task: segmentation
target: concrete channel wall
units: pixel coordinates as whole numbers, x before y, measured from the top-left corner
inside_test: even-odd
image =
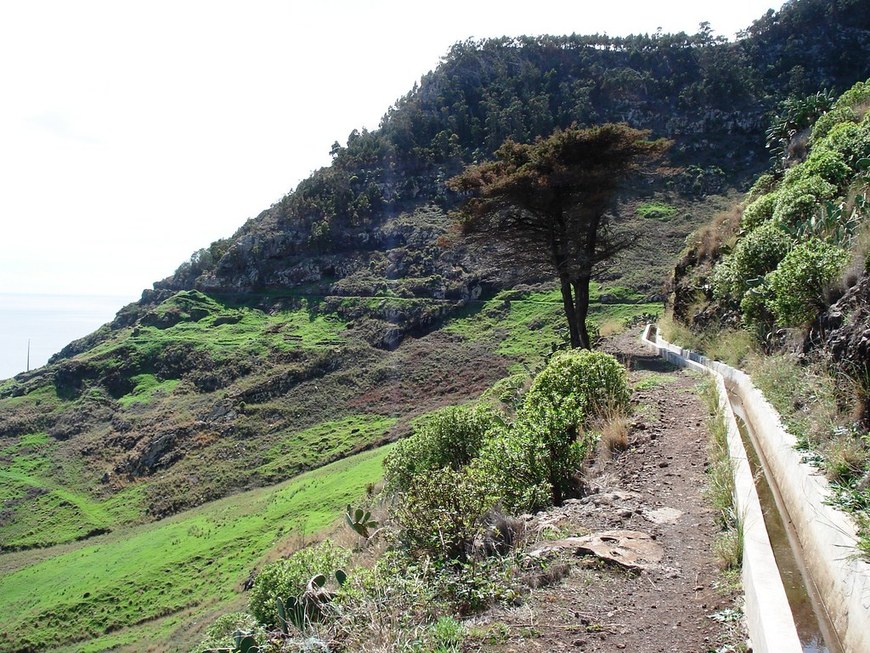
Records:
[[[720,400],[729,428],[729,449],[735,465],[736,498],[743,523],[745,541],[743,572],[748,626],[755,651],[785,652],[800,649],[795,630],[788,605],[780,606],[785,596],[772,556],[760,509],[749,505],[758,502],[725,384],[737,395],[756,435],[758,446],[781,496],[789,519],[793,522],[802,550],[801,555],[841,645],[847,653],[870,653],[870,564],[858,558],[856,526],[850,517],[828,505],[832,494],[826,479],[813,467],[803,462],[794,437],[783,428],[778,414],[743,372],[670,344],[656,334],[654,343],[650,338],[651,326],[642,335],[645,343],[671,362],[713,374],[717,380]],[[747,488],[744,473],[748,474],[751,491]]]

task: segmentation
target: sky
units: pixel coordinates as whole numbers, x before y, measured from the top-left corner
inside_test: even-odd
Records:
[[[114,295],[132,302],[154,282],[172,274],[193,252],[235,232],[246,220],[278,201],[314,170],[329,164],[329,147],[356,129],[376,129],[387,109],[438,63],[456,41],[505,35],[590,33],[697,32],[700,22],[709,21],[715,34],[730,38],[780,2],[769,0],[634,0],[588,1],[440,0],[428,3],[393,0],[242,1],[202,0],[24,0],[0,4],[0,294],[51,295]]]

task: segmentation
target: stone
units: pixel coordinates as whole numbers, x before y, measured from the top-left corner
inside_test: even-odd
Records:
[[[529,554],[533,557],[542,557],[550,553],[572,549],[579,556],[593,555],[602,560],[633,571],[639,571],[654,568],[663,558],[663,549],[650,534],[641,531],[623,530],[608,530],[581,537],[573,537],[544,543]]]

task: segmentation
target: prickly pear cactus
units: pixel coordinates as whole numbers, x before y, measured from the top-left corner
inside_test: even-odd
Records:
[[[351,505],[348,504],[345,516],[348,525],[363,538],[368,539],[371,537],[372,533],[378,526],[378,522],[371,518],[371,513],[360,508],[353,509]]]

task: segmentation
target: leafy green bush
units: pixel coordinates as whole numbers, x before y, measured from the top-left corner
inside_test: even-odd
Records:
[[[399,531],[399,539],[410,552],[417,556],[423,555],[444,563],[467,560],[472,551],[475,539],[483,533],[486,517],[495,502],[487,483],[483,483],[468,470],[457,471],[447,466],[416,478],[412,486],[400,496],[393,512]]]
[[[856,122],[861,119],[862,113],[867,111],[868,105],[870,105],[870,80],[862,82],[857,82],[853,87],[842,94],[836,101],[830,111],[818,118],[812,129],[811,142],[815,144],[829,134],[836,125],[845,122]]]
[[[745,208],[741,222],[741,227],[745,230],[751,230],[772,219],[775,207],[778,200],[778,193],[772,192],[760,196],[752,202]]]
[[[553,495],[549,471],[550,463],[547,459],[548,448],[544,434],[529,428],[524,424],[508,428],[486,442],[478,458],[471,465],[472,474],[495,495],[506,510],[517,513],[534,511],[553,504]],[[556,464],[562,467],[576,470],[582,462],[583,454],[580,445],[567,438],[567,450]]]
[[[770,290],[766,283],[750,289],[744,294],[740,301],[740,309],[743,327],[747,329],[759,343],[764,342],[774,326],[775,319],[769,307],[769,303],[771,295]]]
[[[796,181],[800,178],[807,178],[816,176],[840,188],[846,183],[853,173],[853,168],[848,165],[842,153],[816,146],[804,162],[790,171]],[[787,174],[785,182],[789,181],[792,177]]]
[[[863,123],[859,125],[851,122],[844,122],[833,127],[826,137],[815,146],[814,152],[825,153],[839,155],[852,171],[856,170],[858,161],[863,158],[870,156],[870,127]]]
[[[778,324],[785,326],[802,326],[810,322],[825,305],[824,296],[829,286],[840,274],[849,259],[849,254],[841,248],[816,239],[812,239],[796,246],[783,260],[777,269],[768,276],[771,297],[767,303]]]
[[[240,612],[234,612],[222,615],[213,621],[206,630],[205,637],[191,652],[196,653],[208,649],[215,649],[222,648],[231,649],[235,648],[234,632],[239,631],[245,633],[256,633],[256,639],[264,639],[262,629],[258,629],[256,621],[252,615]]]
[[[573,429],[575,433],[590,419],[604,414],[610,410],[619,410],[627,407],[630,396],[625,368],[612,356],[606,353],[586,350],[571,350],[556,353],[542,372],[538,374],[526,396],[522,411],[525,419],[532,421],[544,421],[556,428]]]
[[[788,186],[781,187],[777,194],[778,198],[773,215],[774,221],[786,228],[794,227],[811,217],[823,201],[833,199],[837,193],[837,188],[817,175],[803,178]]]
[[[409,488],[420,474],[446,466],[456,471],[467,464],[477,455],[488,432],[501,426],[502,422],[491,408],[481,405],[449,407],[432,413],[419,423],[412,435],[397,444],[384,461],[385,475],[389,488],[401,491]]]
[[[526,397],[516,428],[536,443],[538,452],[543,450],[546,475],[551,487],[553,503],[558,504],[575,490],[575,476],[583,459],[598,437],[586,429],[593,419],[626,410],[630,397],[626,369],[612,356],[605,353],[586,350],[573,350],[559,353],[551,359],[547,366],[535,379]]]
[[[733,292],[736,298],[741,298],[748,288],[757,284],[752,281],[759,279],[776,268],[792,247],[792,238],[775,223],[769,222],[760,226],[746,235],[737,243],[730,258],[734,281]]]
[[[529,376],[525,373],[518,373],[503,378],[498,381],[482,395],[482,399],[486,401],[490,401],[513,410],[518,409],[522,404],[530,381]]]
[[[300,596],[306,589],[308,581],[318,574],[333,575],[335,571],[344,568],[350,560],[350,552],[333,544],[328,540],[296,552],[288,558],[268,565],[258,574],[250,593],[249,602],[250,611],[259,623],[267,627],[275,627],[280,626],[276,600]]]
[[[630,394],[625,369],[609,354],[584,350],[558,352],[534,380],[514,425],[501,431],[486,442],[473,466],[475,474],[485,483],[491,486],[506,508],[513,511],[530,511],[560,502],[575,492],[578,472],[584,458],[597,439],[596,435],[587,428],[593,419],[623,410],[627,407]]]
[[[736,299],[736,291],[738,280],[734,272],[733,262],[732,257],[728,256],[715,265],[709,277],[709,281],[714,299],[720,302],[729,302]]]
[[[471,560],[461,565],[450,567],[436,567],[430,581],[434,588],[437,597],[447,603],[451,611],[464,615],[479,611],[496,603],[508,603],[514,601],[518,595],[517,568],[514,560],[510,557],[491,556],[486,558]],[[421,649],[433,653],[444,650],[430,648]]]
[[[746,201],[751,203],[758,199],[763,195],[772,193],[777,184],[777,178],[768,172],[759,176],[746,195]]]

